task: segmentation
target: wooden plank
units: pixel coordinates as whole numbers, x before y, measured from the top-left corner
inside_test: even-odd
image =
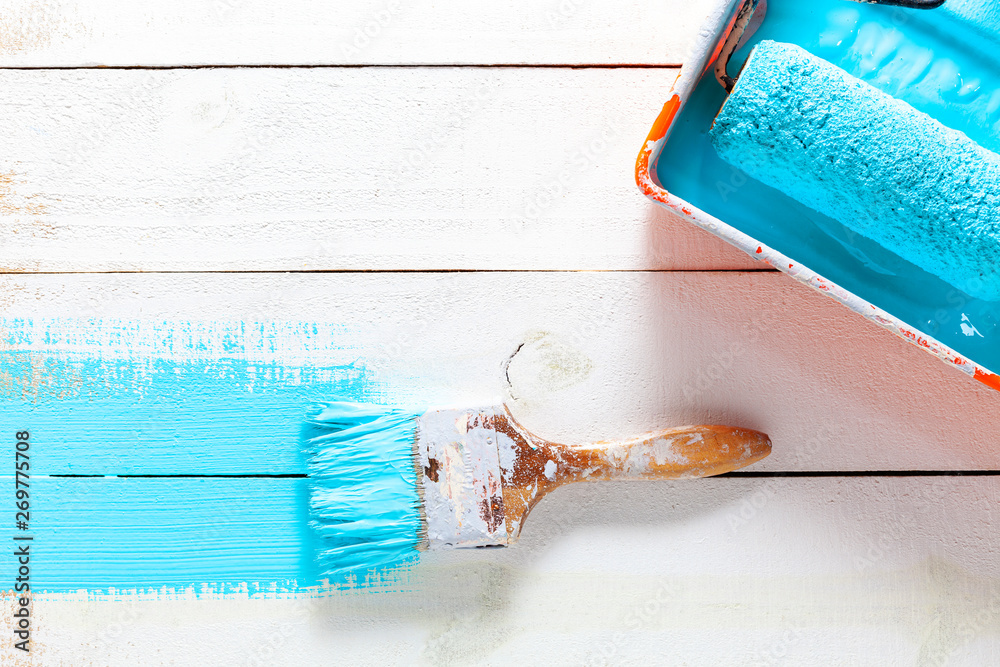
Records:
[[[218,663],[323,665],[335,660],[352,664],[485,663],[617,664],[657,656],[669,665],[994,664],[1000,651],[996,635],[1000,593],[996,529],[1000,483],[996,478],[951,478],[937,479],[727,479],[656,483],[582,484],[561,489],[543,501],[529,519],[518,547],[427,555],[419,568],[374,595],[342,594],[325,598],[196,600],[160,593],[139,597],[127,593],[98,599],[85,593],[36,599],[36,659],[49,664],[146,664],[155,645],[157,662],[193,663],[210,654]],[[0,628],[10,638],[10,599],[5,599]],[[10,642],[2,643],[3,663],[15,665]],[[57,533],[37,544],[60,552]]]
[[[989,436],[1000,428],[997,393],[779,273],[568,273],[7,275],[0,280],[7,355],[21,355],[0,384],[4,401],[2,429],[20,429],[24,419],[47,417],[51,432],[41,472],[86,474],[163,473],[300,473],[297,434],[299,409],[338,387],[335,368],[352,368],[363,375],[365,397],[416,406],[492,405],[505,400],[521,423],[547,440],[567,443],[616,438],[683,424],[712,423],[754,428],[773,436],[774,453],[754,469],[778,471],[999,469],[1000,457]],[[156,379],[177,372],[149,361],[208,363],[226,383],[235,361],[258,369],[256,383],[233,381],[232,401],[186,402],[186,394],[154,400]],[[126,433],[102,430],[95,410],[108,411],[106,391],[123,401],[122,414],[142,409],[144,418]],[[257,413],[274,428],[272,442],[240,426]],[[95,364],[73,372],[80,358]],[[260,408],[272,399],[281,410]]]
[[[30,480],[31,505],[29,530],[4,529],[8,544],[16,544],[11,537],[32,536],[30,548],[38,554],[31,569],[31,587],[37,596],[48,592],[67,593],[82,589],[115,594],[111,589],[154,592],[164,587],[179,593],[211,590],[216,594],[274,594],[318,585],[318,568],[312,564],[313,550],[308,522],[308,491],[306,479],[147,479],[93,478],[61,479],[35,477]]]
[[[645,200],[633,182],[634,159],[674,80],[675,70],[419,69],[353,69],[0,71],[0,140],[6,148],[0,162],[0,271],[446,270],[605,270],[762,268],[758,262]]]
[[[653,4],[636,0],[512,0],[488,4],[447,0],[430,4],[400,0],[355,0],[333,3],[292,0],[276,5],[259,0],[179,0],[168,3],[157,0],[137,0],[124,6],[111,0],[66,0],[57,4],[42,4],[27,0],[10,0],[0,13],[4,36],[0,51],[0,66],[32,67],[125,66],[418,64],[556,64],[617,63],[678,64],[711,4],[671,0]]]

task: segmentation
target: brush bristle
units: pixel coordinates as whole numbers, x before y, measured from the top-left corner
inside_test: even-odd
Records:
[[[315,406],[308,416],[303,432],[304,448],[307,454],[310,483],[310,525],[318,537],[317,559],[321,572],[331,580],[355,579],[359,582],[383,570],[401,565],[415,557],[427,537],[414,454],[417,414],[382,406],[347,402],[332,402]]]

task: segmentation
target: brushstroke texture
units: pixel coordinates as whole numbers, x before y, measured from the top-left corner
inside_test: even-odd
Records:
[[[966,29],[971,28],[991,37],[995,40],[1000,38],[1000,0],[948,0],[940,12],[950,14],[952,19],[960,22]]]
[[[31,430],[31,534],[35,536],[32,581],[34,591],[193,590],[198,594],[276,594],[320,586],[308,518],[306,479],[262,479],[122,478],[117,475],[302,475],[307,470],[301,448],[301,427],[309,406],[333,394],[359,400],[369,396],[368,380],[338,326],[312,323],[152,322],[114,320],[60,319],[54,320],[0,320],[0,425],[10,432]],[[102,476],[76,479],[46,477],[65,474]]]
[[[32,585],[35,592],[106,591],[125,589],[175,591],[193,589],[195,593],[245,593],[250,595],[293,591],[318,584],[307,524],[305,479],[48,479],[33,480],[32,547]]]
[[[343,363],[352,357],[341,350],[339,328],[318,324],[270,324],[140,323],[93,320],[59,320],[36,322],[17,320],[0,324],[0,423],[16,429],[28,428],[41,444],[34,454],[33,469],[39,474],[300,474],[306,470],[299,443],[301,422],[308,406],[331,395],[362,396],[368,390],[362,368]]]

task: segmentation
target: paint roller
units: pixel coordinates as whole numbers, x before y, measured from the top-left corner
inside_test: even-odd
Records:
[[[1000,156],[903,101],[898,100],[799,47],[767,40],[756,45],[736,80],[725,74],[728,62],[759,1],[747,0],[716,64],[716,75],[729,94],[710,131],[711,142],[722,159],[753,177],[855,231],[972,296],[993,301],[1000,301]],[[942,1],[907,0],[906,6],[938,6]]]

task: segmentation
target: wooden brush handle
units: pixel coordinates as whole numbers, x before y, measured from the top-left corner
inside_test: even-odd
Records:
[[[771,449],[770,440],[765,434],[747,429],[704,425],[673,428],[648,434],[629,440],[602,442],[581,446],[549,444],[549,451],[563,462],[553,480],[556,484],[595,480],[657,480],[702,477],[717,475],[747,466],[767,456]]]
[[[658,480],[703,477],[725,473],[751,464],[767,456],[771,449],[770,439],[764,434],[753,430],[720,426],[689,426],[658,431],[632,439],[571,446],[549,442],[535,436],[518,424],[507,410],[482,415],[475,422],[490,426],[503,441],[508,453],[502,456],[502,509],[510,543],[516,539],[530,510],[546,493],[564,484],[585,481],[612,480]]]
[[[668,429],[626,440],[601,442],[584,445],[566,445],[549,442],[535,436],[518,424],[509,413],[496,414],[493,426],[499,432],[509,437],[513,447],[514,464],[510,474],[505,475],[504,486],[548,490],[566,483],[603,480],[652,480],[703,477],[720,474],[747,466],[767,456],[771,450],[770,439],[764,434],[753,430],[721,426],[691,426]]]

